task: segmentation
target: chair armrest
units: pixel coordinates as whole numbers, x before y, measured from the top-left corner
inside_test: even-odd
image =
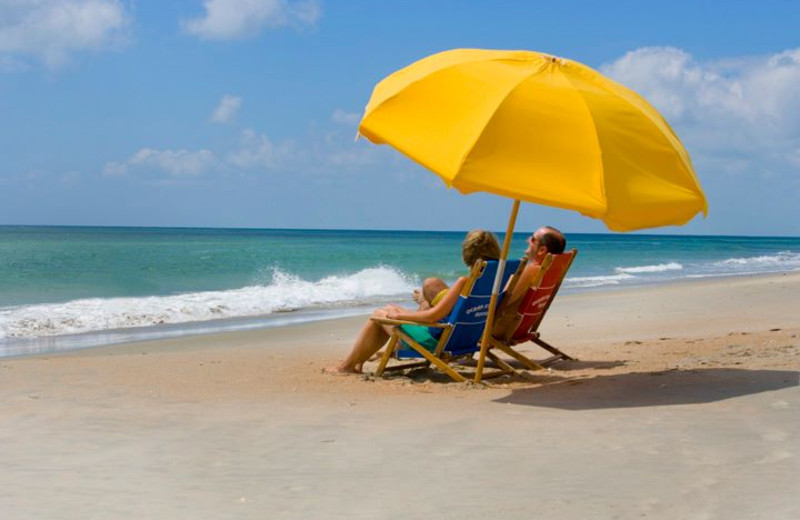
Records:
[[[370,317],[371,320],[382,324],[393,325],[415,325],[428,327],[445,328],[449,325],[445,323],[435,322],[419,322],[404,320],[400,320],[384,318]]]

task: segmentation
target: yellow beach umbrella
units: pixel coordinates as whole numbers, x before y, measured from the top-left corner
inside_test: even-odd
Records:
[[[642,97],[581,63],[537,52],[461,49],[434,54],[386,77],[375,88],[359,127],[359,133],[376,144],[388,144],[441,177],[447,185],[465,193],[485,191],[514,199],[502,260],[506,258],[520,200],[572,210],[603,221],[610,230],[623,231],[686,223],[699,212],[707,213],[707,203],[686,151],[663,117]],[[493,300],[487,331],[493,318]]]

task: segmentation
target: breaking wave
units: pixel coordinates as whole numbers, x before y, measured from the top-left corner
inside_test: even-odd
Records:
[[[274,268],[271,281],[267,284],[231,290],[188,293],[178,295],[105,299],[97,298],[76,300],[64,303],[30,305],[0,309],[0,339],[13,338],[34,338],[108,330],[259,316],[302,309],[341,308],[388,301],[399,296],[409,295],[419,284],[419,280],[391,267],[379,266],[347,275],[326,277],[312,282]]]
[[[672,262],[662,264],[628,267],[618,267],[614,269],[618,273],[637,274],[646,273],[655,273],[678,270],[682,270],[684,266],[679,263]]]
[[[570,288],[585,288],[600,287],[610,285],[618,285],[624,281],[633,280],[635,276],[626,273],[616,274],[617,275],[599,276],[575,277],[567,277],[564,282],[564,286]]]
[[[765,255],[752,257],[736,258],[732,258],[717,262],[713,265],[716,267],[735,271],[737,272],[743,270],[763,272],[770,272],[786,270],[800,270],[800,253],[785,251],[770,255]]]

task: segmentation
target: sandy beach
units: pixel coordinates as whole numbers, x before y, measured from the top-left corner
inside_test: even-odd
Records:
[[[800,274],[792,273],[560,296],[543,327],[543,336],[579,359],[480,387],[458,384],[427,371],[381,381],[368,376],[335,377],[320,373],[348,350],[363,317],[278,328],[103,347],[52,355],[0,360],[0,510],[4,519],[261,518],[535,518],[800,519],[798,431],[800,424]]]

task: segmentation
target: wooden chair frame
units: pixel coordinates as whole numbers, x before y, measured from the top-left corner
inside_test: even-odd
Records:
[[[389,341],[379,362],[375,375],[381,377],[385,372],[390,371],[402,370],[433,365],[436,368],[458,382],[464,382],[468,379],[451,366],[452,362],[465,357],[470,357],[480,350],[477,344],[475,351],[456,356],[451,355],[443,349],[456,326],[452,323],[446,322],[430,323],[379,318],[370,318],[379,323],[395,326]],[[417,342],[401,329],[399,325],[414,325],[441,328],[443,332],[438,341],[436,349],[432,352]],[[392,366],[387,366],[398,347],[400,341],[406,344],[419,354],[424,360],[397,364]],[[479,262],[472,268],[469,279],[461,291],[460,295],[466,298],[470,296],[477,279],[482,275],[486,262]],[[484,377],[493,377],[507,373],[513,373],[515,369],[491,353],[488,357],[497,363],[498,370],[490,373]]]

